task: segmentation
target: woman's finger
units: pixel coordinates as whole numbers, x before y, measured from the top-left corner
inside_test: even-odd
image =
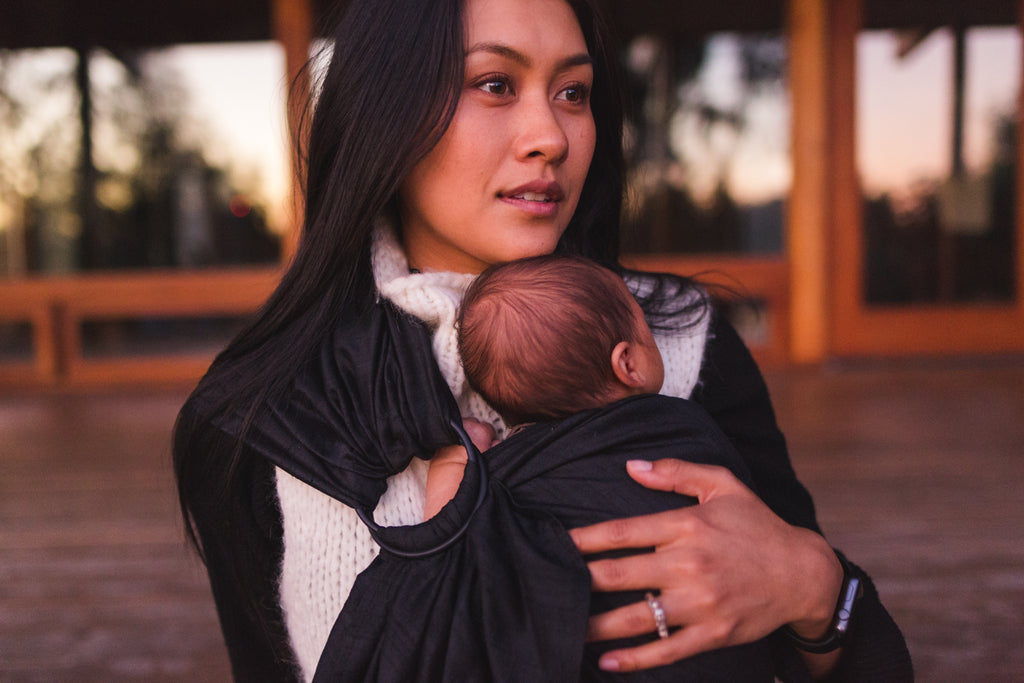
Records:
[[[596,560],[588,564],[592,582],[592,590],[598,592],[613,592],[629,590],[645,590],[652,587],[676,585],[692,573],[692,569],[670,559],[666,555],[652,552],[612,559]],[[673,554],[673,558],[689,557],[681,553]]]
[[[656,632],[657,626],[652,610],[647,601],[641,601],[595,615],[588,622],[587,641],[598,641],[624,638]],[[666,621],[669,626],[674,626],[682,623],[676,614],[661,601],[661,606],[665,611]]]
[[[728,469],[720,466],[699,464],[672,458],[654,461],[636,460],[627,462],[627,471],[634,480],[648,488],[673,492],[697,498],[702,503],[714,497],[746,488]]]
[[[686,532],[692,513],[687,512],[688,508],[673,510],[635,517],[611,520],[568,531],[578,549],[583,555],[612,549],[636,549],[654,547],[672,541],[679,540]]]
[[[669,637],[631,648],[611,651],[602,655],[599,661],[600,668],[611,671],[632,671],[652,668],[669,664],[706,651],[723,647],[731,643],[720,637],[714,637],[710,629],[699,626],[685,626],[674,631]]]
[[[679,514],[682,509],[637,517],[613,520],[571,530],[571,535],[580,552],[585,554],[620,548],[641,548],[661,545],[684,537],[689,529],[685,525],[693,521],[695,515]],[[640,460],[630,461],[627,465],[628,472],[637,482],[649,488],[675,492],[697,498],[702,503],[727,494],[735,494],[754,497],[753,493],[737,479],[728,469],[717,466],[696,464],[674,459],[664,459],[652,462]]]

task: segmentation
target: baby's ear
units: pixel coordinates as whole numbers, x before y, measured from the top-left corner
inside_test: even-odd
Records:
[[[617,344],[612,351],[611,360],[613,371],[618,380],[628,387],[635,389],[643,387],[647,380],[641,372],[637,360],[636,345],[630,342],[622,341]]]

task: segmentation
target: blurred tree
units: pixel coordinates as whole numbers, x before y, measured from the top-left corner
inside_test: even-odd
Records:
[[[251,206],[240,217],[229,209],[231,198],[247,194],[234,185],[233,174],[208,162],[203,147],[203,126],[190,115],[188,94],[177,74],[149,58],[150,53],[80,49],[41,53],[0,52],[0,208],[3,254],[0,269],[10,275],[33,272],[159,267],[193,267],[222,264],[271,262],[280,258],[278,239],[268,227],[263,207]]]
[[[738,162],[736,152],[747,134],[751,105],[757,97],[785,93],[786,46],[781,35],[728,35],[735,48],[735,69],[727,96],[714,88],[722,86],[723,79],[707,77],[708,70],[715,67],[713,53],[715,36],[685,37],[647,36],[636,39],[627,47],[626,66],[631,101],[627,125],[627,159],[630,169],[630,190],[623,241],[625,251],[660,252],[730,251],[742,248],[739,208],[728,187],[732,166]],[[706,187],[700,190],[695,180],[699,175]]]

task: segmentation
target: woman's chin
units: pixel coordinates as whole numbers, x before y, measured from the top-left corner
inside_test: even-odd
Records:
[[[516,260],[551,254],[556,250],[562,232],[528,239],[516,239],[508,240],[504,248],[496,249],[494,263],[504,263]]]

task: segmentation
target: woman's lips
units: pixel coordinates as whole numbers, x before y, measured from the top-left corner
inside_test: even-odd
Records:
[[[521,199],[528,201],[533,201],[548,202],[552,201],[549,195],[542,193],[530,192],[526,192],[521,194],[512,196],[512,198]]]
[[[538,180],[499,194],[501,200],[533,215],[543,217],[552,216],[557,212],[560,201],[564,198],[564,194],[558,183],[553,181],[542,181]]]

